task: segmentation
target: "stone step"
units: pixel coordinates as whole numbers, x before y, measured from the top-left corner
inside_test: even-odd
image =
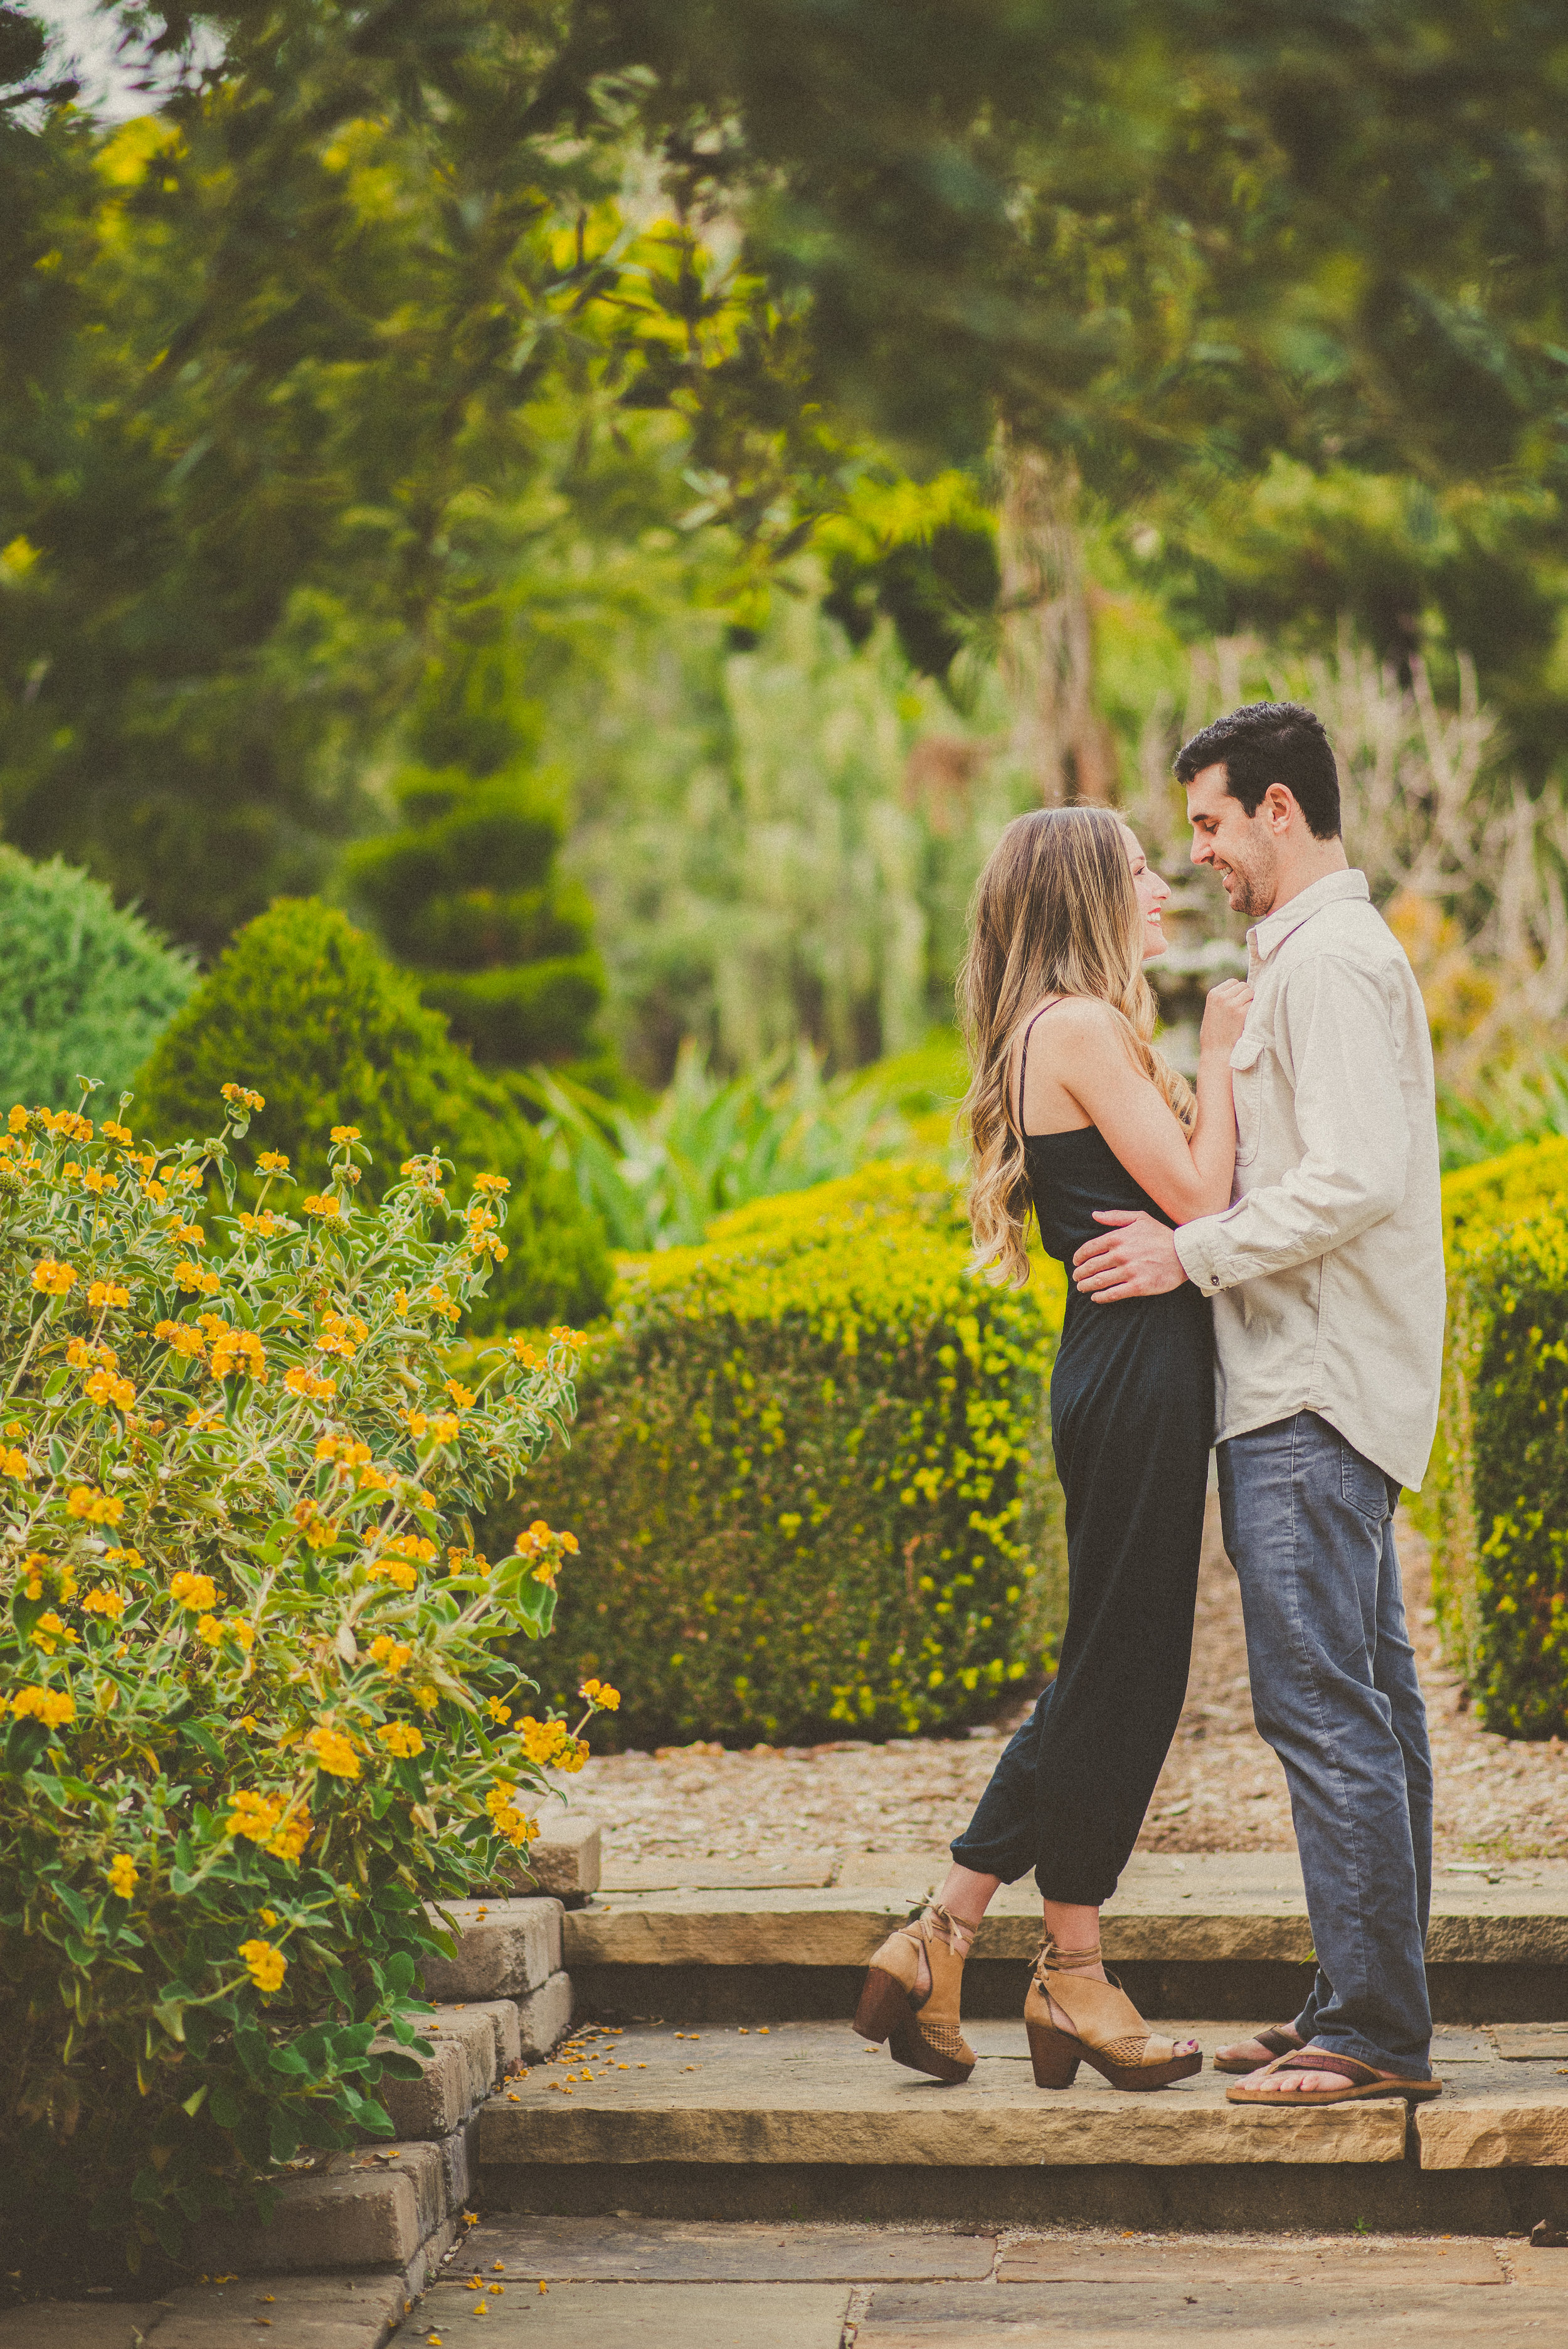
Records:
[[[1086,2068],[1068,2092],[1036,2089],[1019,2023],[969,2025],[980,2063],[968,2085],[947,2088],[904,2071],[841,2026],[788,2022],[688,2032],[668,2024],[577,2030],[570,2053],[507,2084],[479,2112],[477,2169],[487,2209],[521,2213],[635,2213],[668,2219],[985,2220],[1014,2224],[1054,2220],[1146,2227],[1416,2228],[1494,2235],[1568,2222],[1568,2034],[1443,2031],[1433,2052],[1449,2093],[1412,2113],[1397,2098],[1298,2112],[1242,2110],[1224,2103],[1225,2076],[1212,2070],[1154,2096],[1118,2095]],[[1233,2023],[1176,2023],[1209,2050],[1236,2033]]]
[[[563,1962],[574,1983],[578,2012],[614,2020],[657,2014],[671,2022],[829,2019],[852,2013],[861,1971],[879,1942],[930,1893],[941,1861],[929,1854],[857,1855],[852,1868],[829,1855],[809,1854],[772,1882],[746,1868],[639,1864],[632,1887],[610,1882],[562,1919]],[[1143,2011],[1153,2017],[1199,2012],[1220,2018],[1290,2014],[1299,2007],[1310,1979],[1312,1938],[1295,1854],[1135,1855],[1101,1920],[1106,1954]],[[1446,2023],[1568,2020],[1568,1861],[1451,1864],[1439,1870],[1427,1952],[1434,2013]],[[986,1918],[965,1971],[965,2012],[978,2017],[1017,2013],[1040,1936],[1038,1897],[1027,1882],[1004,1889]],[[656,1873],[676,1879],[664,1887],[647,1882]]]

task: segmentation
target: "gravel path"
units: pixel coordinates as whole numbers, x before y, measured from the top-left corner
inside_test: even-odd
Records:
[[[965,1823],[1018,1713],[957,1738],[727,1752],[704,1745],[593,1759],[577,1780],[564,1783],[574,1814],[602,1823],[606,1861],[624,1866],[663,1857],[767,1865],[806,1853],[852,1855],[942,1847]],[[1245,1653],[1235,1581],[1220,1545],[1217,1504],[1210,1503],[1191,1679],[1180,1729],[1152,1803],[1139,1848],[1179,1852],[1291,1849],[1294,1844],[1282,1770],[1252,1725]],[[1465,1706],[1462,1690],[1441,1660],[1429,1612],[1428,1557],[1419,1536],[1400,1521],[1408,1602],[1430,1720],[1437,1774],[1437,1850],[1439,1860],[1568,1857],[1568,1750],[1561,1740],[1530,1745],[1482,1733]]]

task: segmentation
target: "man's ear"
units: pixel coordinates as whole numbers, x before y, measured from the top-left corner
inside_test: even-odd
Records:
[[[1268,786],[1264,796],[1264,804],[1268,812],[1271,829],[1277,833],[1287,830],[1299,813],[1298,804],[1287,786],[1275,782]]]

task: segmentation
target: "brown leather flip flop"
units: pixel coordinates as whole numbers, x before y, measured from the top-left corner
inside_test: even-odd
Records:
[[[1272,2091],[1263,2085],[1253,2088],[1239,2084],[1227,2089],[1226,2099],[1229,2104],[1288,2107],[1315,2107],[1352,2101],[1399,2097],[1410,2102],[1431,2100],[1444,2091],[1440,2079],[1419,2080],[1382,2075],[1358,2060],[1310,2047],[1276,2057],[1261,2074],[1262,2080],[1285,2071],[1331,2073],[1351,2081],[1354,2085],[1321,2090]]]
[[[1266,2026],[1251,2034],[1253,2043],[1263,2047],[1269,2058],[1303,2051],[1307,2044],[1294,2033],[1278,2027]],[[1217,2054],[1211,2059],[1214,2069],[1223,2072],[1250,2075],[1261,2068],[1257,2064],[1245,2060],[1224,2058]]]

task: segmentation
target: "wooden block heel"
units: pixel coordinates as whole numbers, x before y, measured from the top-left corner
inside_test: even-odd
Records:
[[[1065,2089],[1071,2086],[1085,2052],[1081,2044],[1047,2023],[1027,2022],[1026,2026],[1036,2085],[1044,2089]]]
[[[934,1902],[917,1921],[896,1930],[873,1956],[856,2009],[853,2028],[872,2044],[886,2041],[894,2062],[947,2084],[967,2081],[977,2059],[963,2039],[958,2017],[964,1958],[973,1930]],[[923,1956],[930,1984],[923,1994],[919,1987]]]
[[[869,1970],[853,2018],[853,2028],[858,2034],[877,2044],[886,2041],[893,2032],[911,2022],[914,2012],[906,1988],[895,1976],[874,1965]]]
[[[1099,1963],[1099,1949],[1058,1952],[1049,1941],[1044,1945],[1026,2003],[1025,2019],[1037,2085],[1044,2088],[1069,2087],[1080,2062],[1086,2061],[1117,2090],[1140,2093],[1168,2086],[1202,2070],[1202,2054],[1150,2033],[1136,2008],[1114,1981],[1090,1979],[1088,1971]],[[1071,2031],[1061,2028],[1052,2017],[1053,2003],[1072,2023]]]

